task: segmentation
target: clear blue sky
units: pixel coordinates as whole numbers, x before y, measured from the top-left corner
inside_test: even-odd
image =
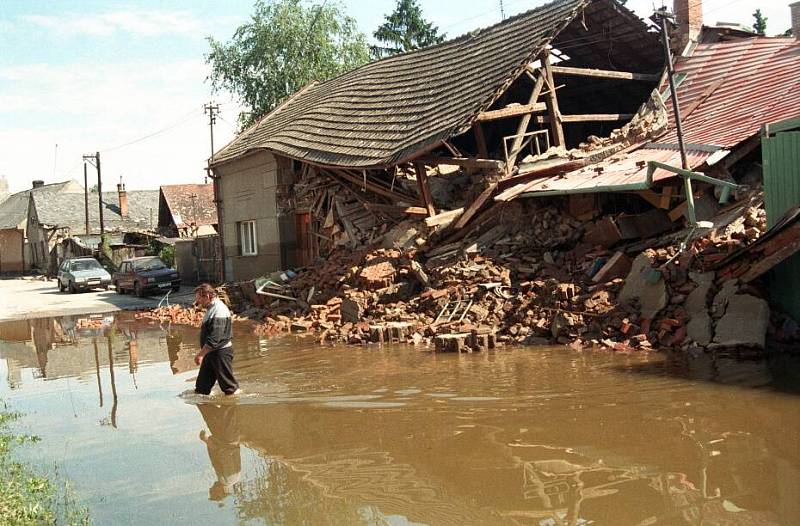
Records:
[[[52,182],[69,178],[82,179],[81,154],[102,150],[104,183],[113,185],[121,176],[129,188],[155,188],[160,184],[203,181],[203,163],[209,154],[208,126],[201,105],[212,97],[210,87],[204,80],[209,71],[202,58],[207,50],[206,35],[225,41],[238,25],[246,21],[252,9],[251,0],[132,0],[125,2],[90,0],[0,0],[0,175],[6,176],[13,191],[27,188],[33,178]],[[419,0],[426,15],[451,37],[500,21],[499,0]],[[768,18],[768,33],[782,32],[790,26],[788,0],[703,0],[706,22],[729,21],[752,24],[752,12],[759,6]],[[394,0],[347,0],[339,2],[369,36],[395,4]],[[217,148],[232,138],[239,107],[228,95],[220,94],[213,96],[222,106],[221,119],[214,131]],[[506,16],[538,6],[545,0],[505,0]],[[653,0],[629,0],[628,5],[641,16],[649,16]]]

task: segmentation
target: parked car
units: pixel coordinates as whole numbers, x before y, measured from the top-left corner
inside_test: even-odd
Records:
[[[131,258],[123,261],[118,271],[113,274],[113,284],[117,292],[121,294],[132,292],[141,297],[149,293],[160,291],[165,292],[170,289],[177,292],[180,288],[181,279],[177,271],[167,266],[158,256]]]
[[[67,259],[59,266],[57,278],[59,291],[63,292],[68,289],[70,293],[101,287],[108,290],[112,280],[111,276],[102,266],[97,260],[91,257],[83,257],[79,258],[71,258]]]

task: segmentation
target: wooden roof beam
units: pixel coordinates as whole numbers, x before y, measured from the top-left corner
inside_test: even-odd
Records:
[[[660,79],[660,75],[656,74],[649,74],[607,70],[558,66],[551,66],[552,74],[579,76],[601,78],[623,80],[631,80],[652,82],[656,82]]]
[[[414,160],[428,165],[447,165],[458,166],[471,169],[495,171],[499,172],[503,170],[503,162],[491,159],[484,159],[468,157],[452,157],[430,156],[425,156]]]
[[[561,115],[561,122],[564,123],[587,122],[604,122],[625,121],[633,118],[635,114],[584,114],[582,115]],[[535,117],[537,124],[544,124],[550,122],[550,116],[538,116]]]
[[[547,108],[545,103],[534,103],[532,104],[515,104],[507,106],[501,109],[482,112],[478,115],[477,120],[479,122],[483,122],[520,116],[538,112],[544,112]]]

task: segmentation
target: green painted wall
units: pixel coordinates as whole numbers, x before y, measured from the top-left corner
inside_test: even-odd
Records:
[[[788,209],[800,202],[800,120],[795,119],[766,126],[762,138],[762,152],[765,204],[767,214],[768,226],[772,227]],[[774,269],[770,279],[770,293],[774,301],[780,305],[797,320],[800,321],[800,252]]]

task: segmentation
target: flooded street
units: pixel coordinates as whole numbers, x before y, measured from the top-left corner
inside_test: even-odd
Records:
[[[244,394],[237,399],[189,395],[197,370],[191,359],[197,350],[197,331],[191,328],[146,326],[125,314],[104,320],[105,327],[82,329],[78,317],[0,324],[0,396],[11,408],[25,413],[20,426],[43,441],[20,452],[39,467],[68,476],[96,524],[522,524],[527,525],[800,524],[800,365],[794,360],[736,362],[733,358],[671,358],[661,355],[581,354],[559,348],[514,348],[486,354],[440,355],[408,347],[331,348],[318,346],[309,339],[258,340],[243,326],[235,327],[235,366]]]

